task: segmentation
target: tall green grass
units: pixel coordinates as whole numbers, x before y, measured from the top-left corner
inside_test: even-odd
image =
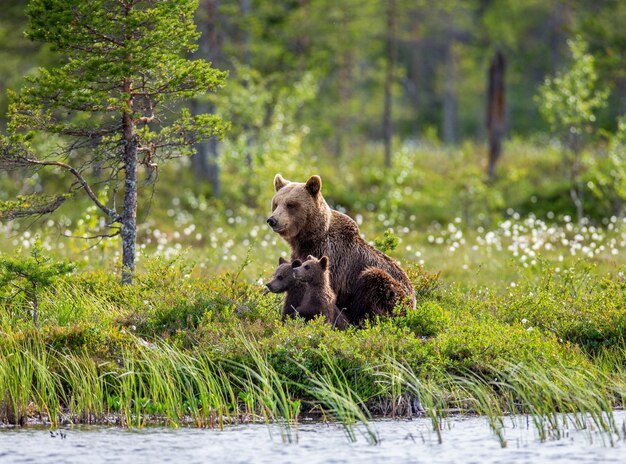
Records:
[[[279,426],[282,441],[298,441],[298,426],[304,403],[341,425],[348,440],[355,441],[360,437],[375,445],[379,440],[371,410],[384,402],[389,415],[402,418],[417,413],[429,418],[438,441],[444,441],[446,422],[455,414],[476,414],[484,416],[501,446],[506,446],[507,417],[511,417],[512,425],[521,418],[532,423],[540,441],[563,438],[570,429],[598,432],[612,446],[620,437],[621,431],[613,416],[613,408],[623,405],[626,391],[623,350],[616,349],[599,354],[596,364],[568,362],[564,359],[515,362],[500,360],[498,364],[448,371],[442,368],[424,372],[421,367],[394,350],[375,366],[364,364],[354,370],[355,377],[374,379],[375,388],[354,383],[342,366],[341,353],[324,342],[311,347],[307,354],[282,360],[283,365],[267,354],[272,350],[259,340],[249,337],[240,325],[240,333],[230,341],[239,347],[240,357],[225,356],[219,358],[200,349],[183,349],[163,339],[153,342],[128,334],[129,342],[116,359],[97,361],[89,352],[60,350],[51,347],[40,332],[0,331],[0,420],[14,424],[25,424],[28,417],[39,416],[54,428],[61,422],[102,423],[114,418],[126,427],[140,427],[150,423],[163,423],[170,426],[193,424],[199,427],[222,427],[237,422],[257,421]],[[346,337],[330,331],[329,336]]]
[[[336,359],[325,346],[321,345],[317,351],[322,360],[323,368],[317,372],[313,372],[302,365],[299,366],[305,371],[308,380],[303,387],[305,391],[317,401],[324,412],[343,426],[344,433],[351,442],[357,441],[356,430],[362,434],[368,443],[376,445],[379,441],[379,436],[371,421],[371,415],[365,407],[363,399],[351,388],[344,372],[337,363]]]
[[[298,441],[298,418],[300,411],[301,400],[292,397],[289,388],[290,381],[279,374],[269,361],[267,357],[262,354],[254,341],[248,339],[242,335],[239,340],[249,356],[250,365],[239,361],[230,363],[240,374],[235,377],[237,382],[241,387],[241,394],[248,408],[247,412],[253,416],[259,410],[266,423],[277,423],[280,427],[282,440],[287,442]]]
[[[86,353],[62,353],[56,352],[56,358],[59,370],[59,375],[64,389],[62,397],[70,416],[76,417],[80,423],[100,423],[104,418],[107,407],[106,400],[106,373],[100,372],[105,365],[100,365]]]
[[[504,363],[502,367],[485,366],[485,370],[490,372],[490,378],[467,370],[463,375],[439,373],[430,379],[423,379],[410,367],[394,359],[390,360],[379,373],[392,391],[402,385],[402,389],[415,397],[426,416],[430,418],[434,431],[441,443],[442,421],[449,416],[451,411],[485,416],[491,429],[503,448],[508,444],[504,434],[506,417],[529,417],[541,441],[563,438],[569,428],[599,432],[613,445],[620,433],[613,415],[613,409],[616,405],[614,393],[624,388],[624,379],[611,378],[596,368],[583,366],[559,365],[545,365],[539,362],[528,364]]]
[[[52,425],[56,425],[62,396],[60,386],[59,376],[50,367],[51,356],[42,342],[40,338],[17,340],[8,332],[1,332],[2,342],[0,346],[0,410],[4,420],[12,424],[24,424],[29,413],[35,412],[45,415],[50,418]]]

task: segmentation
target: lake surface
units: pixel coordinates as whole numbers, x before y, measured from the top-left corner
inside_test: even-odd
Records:
[[[290,443],[282,441],[280,428],[256,424],[232,426],[222,430],[152,427],[131,430],[114,427],[86,426],[65,427],[58,430],[54,437],[46,428],[0,429],[0,463],[143,463],[166,462],[199,463],[346,463],[350,462],[371,463],[548,463],[626,463],[626,445],[622,429],[626,420],[626,412],[620,411],[614,415],[621,434],[613,434],[614,446],[611,446],[609,436],[594,431],[593,427],[580,431],[571,428],[563,432],[563,438],[540,442],[537,431],[527,417],[505,418],[506,447],[502,448],[498,439],[491,431],[484,417],[457,417],[445,421],[441,445],[428,419],[421,418],[408,421],[379,420],[373,422],[380,440],[378,445],[371,445],[358,430],[356,443],[349,442],[341,425],[301,423],[298,432],[298,441]]]

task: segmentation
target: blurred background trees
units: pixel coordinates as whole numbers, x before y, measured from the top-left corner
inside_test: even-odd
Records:
[[[434,135],[446,143],[485,139],[484,110],[487,87],[486,72],[496,49],[501,50],[507,62],[507,118],[509,135],[529,136],[548,129],[532,99],[546,75],[559,71],[569,60],[567,39],[580,36],[596,59],[600,80],[613,89],[607,108],[599,117],[601,127],[615,128],[617,116],[626,111],[626,72],[621,65],[626,47],[626,33],[623,26],[626,15],[626,5],[618,0],[587,2],[580,0],[466,0],[421,1],[393,0],[379,2],[311,0],[268,2],[249,0],[200,0],[196,20],[203,33],[196,56],[212,61],[216,67],[234,71],[240,65],[254,69],[268,82],[268,90],[274,98],[310,72],[317,87],[316,96],[299,111],[298,118],[310,125],[309,142],[341,157],[358,140],[384,140],[383,115],[388,56],[393,53],[392,117],[395,135],[403,139]],[[0,20],[0,83],[2,90],[0,109],[3,119],[6,112],[6,88],[19,88],[22,76],[54,57],[48,50],[24,38],[26,0],[6,0]],[[197,168],[200,175],[209,178],[209,167]]]
[[[622,209],[615,180],[621,175],[615,160],[619,159],[618,118],[626,112],[626,69],[623,65],[626,52],[626,3],[618,0],[523,0],[387,0],[375,3],[355,0],[289,0],[270,2],[255,0],[199,0],[196,21],[202,35],[193,57],[211,61],[216,68],[229,71],[228,84],[221,94],[187,102],[193,113],[215,112],[231,122],[233,128],[224,141],[210,140],[197,147],[198,153],[189,160],[187,174],[195,179],[195,189],[210,198],[233,195],[242,203],[254,207],[259,200],[260,180],[278,165],[286,176],[307,164],[313,157],[339,169],[346,160],[361,159],[362,165],[395,166],[399,150],[407,144],[459,148],[468,143],[479,149],[480,168],[471,172],[479,179],[468,180],[458,173],[464,195],[504,207],[499,199],[484,200],[483,177],[497,178],[496,158],[489,164],[487,112],[488,104],[488,69],[497,52],[505,63],[503,105],[499,110],[502,159],[507,158],[507,140],[523,140],[529,143],[566,143],[536,98],[548,76],[559,76],[576,65],[567,41],[578,37],[594,61],[599,88],[609,90],[605,105],[594,112],[594,123],[583,128],[585,140],[603,155],[578,162],[575,179],[563,173],[564,194],[573,198],[585,188],[616,213]],[[7,88],[20,89],[24,77],[56,59],[53,52],[24,38],[26,0],[5,0],[0,23],[0,131],[6,128]],[[233,189],[222,180],[236,173],[242,180],[242,188]],[[0,201],[11,195],[0,191]],[[18,191],[35,187],[20,185]]]

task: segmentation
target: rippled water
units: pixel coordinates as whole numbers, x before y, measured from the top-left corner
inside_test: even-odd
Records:
[[[174,462],[194,463],[199,462],[250,463],[342,463],[346,462],[387,463],[534,463],[599,463],[626,463],[626,443],[623,436],[613,435],[614,445],[611,447],[609,436],[595,432],[590,428],[582,431],[566,430],[562,439],[540,442],[531,421],[519,416],[513,426],[511,418],[505,418],[505,434],[507,446],[502,449],[500,442],[490,430],[485,418],[475,417],[465,418],[460,417],[447,420],[440,445],[428,419],[415,419],[411,421],[374,421],[380,440],[379,445],[370,445],[361,434],[356,443],[349,442],[340,425],[300,424],[297,443],[284,443],[278,427],[269,428],[264,425],[243,425],[230,427],[222,431],[191,428],[176,429],[156,427],[133,430],[111,427],[73,427],[60,429],[54,437],[49,430],[40,428],[0,429],[0,463],[6,463],[133,463]],[[626,422],[626,412],[616,412],[615,417],[620,430]]]

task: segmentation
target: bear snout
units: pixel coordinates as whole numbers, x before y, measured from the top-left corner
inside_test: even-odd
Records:
[[[267,222],[270,227],[275,228],[278,223],[278,222],[275,218],[271,217],[269,218],[268,218],[266,222]]]

